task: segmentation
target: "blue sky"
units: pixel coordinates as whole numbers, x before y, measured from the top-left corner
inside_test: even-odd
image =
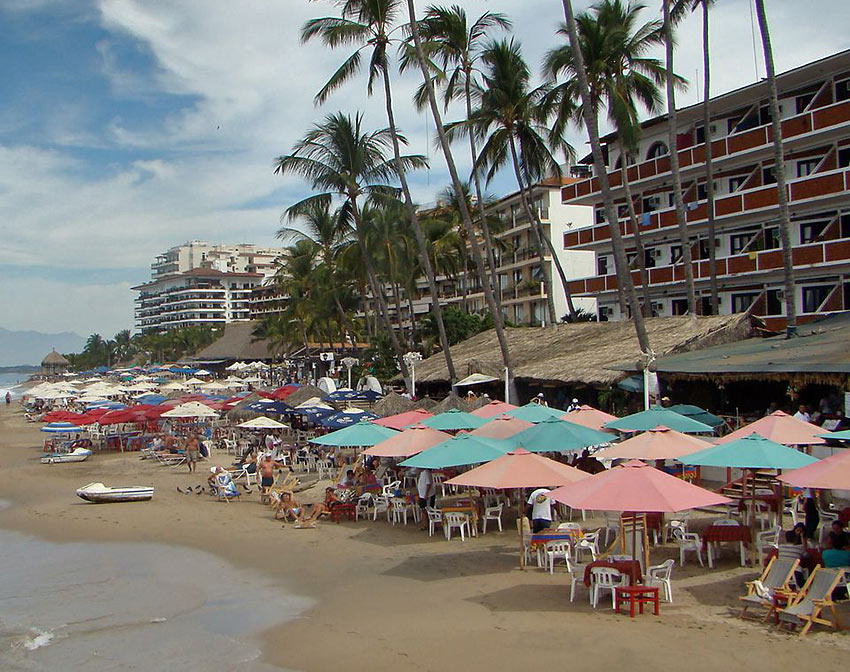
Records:
[[[315,44],[299,45],[298,30],[306,19],[335,13],[332,2],[289,0],[0,0],[0,229],[1,327],[19,330],[99,332],[107,336],[132,325],[132,286],[146,280],[154,255],[193,237],[221,243],[250,242],[272,245],[281,210],[308,194],[299,179],[274,177],[271,163],[326,112],[364,110],[370,127],[386,125],[380,99],[368,100],[363,79],[352,82],[316,111],[311,98],[344,57]],[[780,71],[850,46],[850,4],[843,0],[819,0],[816,13],[808,2],[769,0],[768,5]],[[722,0],[713,12],[714,82],[718,93],[755,80],[749,0]],[[488,10],[509,13],[528,60],[537,68],[544,51],[557,43],[553,27],[563,18],[558,0],[469,0],[462,3],[471,16]],[[410,78],[398,80],[397,117],[414,150],[432,157],[432,170],[412,178],[417,199],[430,202],[447,181],[444,165],[427,141],[427,122],[406,103],[417,83]],[[700,21],[691,17],[682,27],[676,70],[692,80],[700,67]],[[509,176],[499,176],[491,189],[498,196],[512,188]],[[697,102],[696,87],[680,97],[682,103]],[[460,168],[467,172],[469,163],[460,146],[457,155]],[[578,129],[572,139],[579,153],[586,147]]]

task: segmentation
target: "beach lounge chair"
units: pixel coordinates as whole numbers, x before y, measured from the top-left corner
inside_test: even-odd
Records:
[[[790,598],[788,606],[777,611],[779,629],[787,628],[792,629],[802,626],[799,631],[800,636],[806,634],[814,623],[834,627],[837,631],[841,627],[832,597],[833,592],[841,580],[843,572],[816,567],[799,593]],[[832,619],[823,618],[822,614],[825,608],[829,609],[832,615]]]
[[[791,592],[790,583],[799,564],[799,559],[792,559],[773,557],[759,578],[753,581],[746,582],[747,594],[738,598],[744,603],[740,617],[745,618],[749,609],[759,607],[767,609],[765,620],[769,617],[773,610],[774,604],[773,598],[777,591]]]

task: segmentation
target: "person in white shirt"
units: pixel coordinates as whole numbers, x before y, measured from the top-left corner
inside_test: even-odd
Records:
[[[552,502],[548,495],[551,491],[546,488],[538,488],[531,493],[527,501],[531,508],[532,532],[536,533],[551,526],[552,518]]]
[[[793,416],[794,418],[802,420],[808,422],[812,419],[808,412],[807,407],[803,404],[801,404],[798,409],[798,410]]]
[[[422,514],[420,520],[421,520],[420,529],[427,529],[427,522],[428,518],[425,509],[428,507],[434,507],[436,499],[436,490],[432,472],[428,469],[421,469],[418,474],[416,484],[418,499],[418,504]]]

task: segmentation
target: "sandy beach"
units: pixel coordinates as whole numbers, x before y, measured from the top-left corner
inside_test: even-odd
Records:
[[[571,605],[566,574],[518,568],[518,545],[513,521],[506,521],[505,533],[494,532],[463,542],[421,532],[413,525],[391,527],[385,520],[318,524],[316,529],[299,530],[274,520],[270,508],[261,505],[256,492],[231,505],[202,496],[178,494],[176,487],[201,484],[205,476],[140,460],[138,454],[95,454],[87,463],[42,466],[39,426],[26,423],[17,405],[0,410],[0,485],[10,506],[0,512],[0,527],[52,542],[145,542],[212,553],[233,566],[263,575],[271,601],[280,593],[295,596],[309,605],[294,619],[265,630],[260,637],[261,655],[255,667],[319,671],[341,669],[474,670],[581,665],[591,660],[593,667],[629,665],[633,669],[679,670],[685,661],[691,670],[746,669],[814,667],[829,671],[845,667],[850,648],[848,635],[817,630],[804,638],[774,632],[762,624],[737,619],[737,596],[743,593],[743,582],[757,576],[753,570],[738,567],[734,553],[726,551],[715,570],[701,569],[695,560],[674,570],[674,604],[662,604],[661,615],[630,619],[607,608],[592,611],[583,586]],[[151,502],[114,505],[88,505],[74,495],[75,489],[93,480],[113,484],[154,485],[158,489]],[[674,547],[653,550],[653,563],[679,554]],[[228,464],[230,455],[213,455],[211,463]],[[319,492],[301,493],[303,502],[319,499]],[[261,596],[257,608],[268,614],[268,601]],[[213,580],[226,583],[234,578],[223,572]],[[291,615],[291,605],[281,606],[282,620]],[[842,606],[844,621],[850,623],[850,610]]]

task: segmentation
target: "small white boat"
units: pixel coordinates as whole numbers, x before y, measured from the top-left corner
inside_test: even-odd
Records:
[[[79,447],[70,452],[57,452],[46,455],[41,458],[41,462],[47,464],[59,463],[80,462],[84,461],[92,455],[92,450]]]
[[[103,483],[90,483],[76,491],[77,496],[89,502],[98,503],[140,501],[150,500],[153,496],[154,490],[154,486],[136,486],[114,487],[105,486]]]

